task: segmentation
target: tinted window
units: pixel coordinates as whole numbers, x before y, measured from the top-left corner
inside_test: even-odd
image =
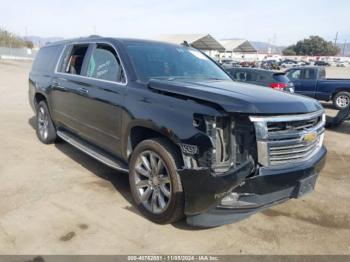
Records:
[[[249,82],[253,81],[257,81],[257,74],[254,72],[248,72],[250,71],[246,72],[246,81]]]
[[[262,81],[266,81],[268,78],[265,74],[261,73],[259,73],[258,72],[256,81],[261,82]]]
[[[101,44],[96,46],[91,55],[88,65],[86,76],[94,78],[117,82],[124,81],[123,73],[120,61],[116,53],[112,46]]]
[[[241,71],[231,71],[230,74],[235,81],[248,82],[252,82],[257,81],[258,76],[255,72],[247,71],[243,71],[239,70]]]
[[[234,71],[236,72],[232,72],[231,75],[232,75],[234,80],[239,81],[246,81],[246,72],[240,71]]]
[[[156,43],[130,42],[126,44],[128,54],[131,59],[137,74],[141,80],[146,81],[152,78],[181,78],[213,79],[231,80],[226,73],[206,56],[197,50],[188,47]]]
[[[232,79],[237,80],[237,78],[239,71],[234,70],[231,69],[227,70],[227,71],[232,78]]]
[[[275,81],[283,83],[288,83],[289,81],[288,77],[284,74],[274,74],[273,77]]]
[[[88,49],[88,44],[83,44],[85,45],[75,45],[67,48],[61,65],[60,70],[62,72],[71,74],[80,75],[81,73],[84,60],[86,54]]]
[[[58,45],[56,46],[50,46],[41,48],[38,53],[33,64],[32,70],[33,72],[37,72],[44,73],[53,72],[57,63],[58,58],[63,47],[63,46]]]

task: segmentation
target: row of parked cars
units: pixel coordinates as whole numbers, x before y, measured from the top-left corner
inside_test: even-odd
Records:
[[[253,68],[231,68],[226,70],[234,81],[242,82],[273,88],[273,89],[295,93],[311,97],[323,101],[332,101],[335,108],[340,110],[350,106],[350,79],[344,79],[326,78],[325,67],[309,66],[299,66],[297,67],[293,67],[286,70],[284,72]]]
[[[241,62],[230,59],[224,59],[220,61],[220,63],[223,68],[228,69],[238,67],[243,67],[260,68],[270,70],[277,70],[290,68],[302,66],[307,66],[311,65],[316,66],[322,66],[327,67],[332,65],[329,62],[321,60],[315,61],[297,61],[292,59],[288,59],[280,60],[270,59],[259,62],[251,61],[247,61]],[[350,66],[350,62],[339,61],[335,63],[335,66],[340,67],[346,67]]]

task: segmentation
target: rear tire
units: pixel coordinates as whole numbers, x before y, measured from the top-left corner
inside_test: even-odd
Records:
[[[184,196],[181,181],[176,169],[180,167],[181,161],[175,147],[165,139],[161,138],[144,140],[137,145],[130,159],[130,167],[129,178],[132,196],[139,211],[150,220],[156,223],[163,224],[173,223],[181,219],[184,215]]]
[[[36,108],[36,133],[40,141],[45,144],[50,144],[55,142],[57,138],[56,131],[49,112],[47,105],[45,101],[41,101]]]
[[[350,93],[346,92],[338,92],[333,98],[333,103],[334,107],[338,109],[339,110],[345,109],[345,108],[349,107],[350,103]]]

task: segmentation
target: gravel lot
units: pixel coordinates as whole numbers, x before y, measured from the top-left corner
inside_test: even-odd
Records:
[[[1,140],[0,157],[0,254],[168,254],[350,254],[350,123],[345,124],[337,130],[327,131],[325,142],[329,152],[326,166],[319,179],[315,192],[300,200],[293,200],[258,214],[238,223],[211,229],[202,229],[190,228],[182,221],[172,225],[156,225],[143,218],[133,206],[126,176],[106,167],[65,143],[47,146],[40,143],[35,134],[33,113],[27,101],[27,81],[31,62],[0,61],[0,115],[1,123],[0,134]],[[329,76],[350,78],[350,68],[330,68],[328,72]],[[324,104],[329,114],[335,113],[328,104]]]

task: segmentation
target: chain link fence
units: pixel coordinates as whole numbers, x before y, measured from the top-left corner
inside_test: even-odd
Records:
[[[19,48],[1,47],[0,45],[0,59],[6,59],[25,60],[33,60],[37,52],[37,50],[30,49],[28,48]]]

